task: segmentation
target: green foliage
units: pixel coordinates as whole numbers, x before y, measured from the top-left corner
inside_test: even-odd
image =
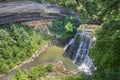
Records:
[[[36,80],[41,78],[41,77],[46,80],[59,80],[57,79],[66,80],[92,80],[92,76],[80,75],[73,75],[69,76],[69,75],[62,74],[58,76],[59,75],[54,75],[54,77],[48,77],[47,79],[46,74],[48,73],[52,71],[53,71],[53,66],[54,68],[53,64],[48,64],[47,67],[42,66],[44,65],[39,65],[35,67],[33,67],[29,70],[26,70],[23,72],[18,69],[16,72],[15,76],[11,79],[14,80]]]
[[[69,32],[73,32],[74,27],[73,26],[71,23],[72,22],[68,22],[65,26],[66,31]]]
[[[71,9],[77,12],[78,15],[79,13],[81,20],[85,19],[89,19],[98,20],[102,21],[103,17],[105,21],[106,20],[108,19],[106,18],[115,18],[120,19],[120,17],[115,15],[119,15],[120,11],[119,8],[120,4],[119,0],[110,0],[112,1],[108,0],[103,1],[105,0],[48,0],[48,1],[60,4],[61,5],[64,7]]]
[[[38,2],[43,3],[47,0],[37,0]]]
[[[52,3],[57,3],[58,0],[48,0]]]
[[[47,0],[51,2],[52,2],[56,3],[55,2],[63,6],[64,7],[69,8],[67,9],[71,9],[77,12],[78,15],[80,15],[81,19],[89,19],[87,18],[92,19],[97,19],[94,17],[97,17],[97,10],[98,12],[97,7],[97,3],[92,0]]]
[[[63,1],[65,0],[59,0],[59,4],[60,4],[65,7],[69,8],[73,8],[74,9],[76,5],[76,0],[69,0]]]
[[[120,75],[120,57],[119,59],[120,55],[120,45],[119,47],[120,41],[120,19],[119,15],[120,15],[119,13],[120,9],[119,11],[120,2],[117,0],[111,0],[113,1],[105,0],[106,1],[100,0],[94,0],[98,3],[99,7],[98,5],[99,13],[98,11],[99,19],[99,20],[103,22],[102,28],[98,30],[96,34],[97,36],[97,40],[93,49],[90,50],[90,54],[93,59],[94,59],[94,63],[97,67],[97,70],[94,75],[95,80],[119,80],[120,78],[120,76],[117,75]]]
[[[17,70],[15,75],[12,80],[29,80],[31,79],[28,79],[28,75],[27,75],[19,70]]]
[[[11,79],[14,80],[38,80],[36,79],[42,77],[46,76],[46,73],[49,72],[53,71],[53,67],[55,67],[51,64],[46,67],[42,66],[44,65],[39,65],[35,67],[33,67],[29,70],[24,70],[26,71],[22,72],[19,70],[17,70],[15,76]],[[47,69],[47,70],[46,71],[46,69]]]
[[[30,79],[35,80],[36,80],[37,77],[45,76],[46,74],[46,69],[43,65],[39,65],[39,66],[34,67],[30,69],[28,77],[29,75]]]
[[[96,74],[94,74],[95,79],[98,80],[119,80],[120,78],[118,75],[120,75],[120,61],[119,63],[120,59],[120,53],[119,55],[120,51],[120,46],[119,48],[120,40],[120,20],[119,20],[116,18],[107,17],[106,19],[109,21],[104,22],[101,29],[97,31],[97,40],[95,45],[93,49],[91,51],[90,49],[91,57],[96,61],[94,62],[98,69],[97,70]],[[107,14],[102,17],[109,15]]]
[[[50,64],[46,66],[46,70],[49,72],[52,72],[54,69],[54,65],[52,64]]]
[[[93,76],[87,76],[82,74],[80,75],[74,75],[68,76],[70,75],[64,75],[60,76],[60,79],[63,80],[93,80],[92,77]]]
[[[0,69],[0,73],[4,73],[7,72],[17,64],[19,64],[25,59],[31,56],[38,48],[43,42],[43,41],[48,40],[50,41],[51,39],[51,37],[47,37],[49,36],[44,32],[42,30],[42,33],[39,29],[37,30],[36,30],[31,27],[25,25],[19,24],[12,24],[14,25],[2,26],[0,28],[0,67],[1,65]]]
[[[104,0],[106,1],[100,0],[95,0],[98,4],[98,12],[97,13],[99,17],[98,19],[103,22],[104,21],[106,21],[110,19],[113,19],[116,20],[114,19],[119,20],[120,18],[120,9],[119,11],[120,1],[118,0],[110,0],[112,1],[108,0]]]
[[[63,39],[64,38],[67,38],[73,35],[73,34],[76,30],[78,25],[77,24],[77,20],[76,22],[75,18],[71,17],[65,17],[67,18],[59,19],[54,20],[53,25],[49,27],[49,29],[53,34],[57,35],[61,35]]]

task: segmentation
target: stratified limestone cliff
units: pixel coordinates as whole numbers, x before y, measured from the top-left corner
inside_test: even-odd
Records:
[[[8,23],[20,22],[33,20],[44,19],[52,19],[64,17],[72,13],[70,13],[70,12],[60,7],[59,5],[55,4],[54,5],[49,3],[50,2],[47,2],[42,4],[37,2],[25,1],[20,1],[16,2],[0,2],[0,25]]]

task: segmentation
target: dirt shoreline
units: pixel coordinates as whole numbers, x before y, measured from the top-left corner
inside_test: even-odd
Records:
[[[0,74],[0,80],[12,80],[10,78],[12,78],[12,75],[9,79],[6,79],[6,76],[10,74],[16,70],[16,69],[21,67],[26,64],[27,64],[35,60],[35,58],[40,57],[38,56],[42,53],[48,48],[52,46],[53,46],[56,41],[51,41],[53,42],[47,42],[49,43],[45,45],[34,53],[30,58],[24,60],[21,64],[17,65],[8,72],[9,73],[4,74]]]

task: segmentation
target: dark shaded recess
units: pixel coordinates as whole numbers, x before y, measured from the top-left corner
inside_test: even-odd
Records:
[[[89,19],[85,21],[84,24],[92,24],[101,25],[102,22],[95,20],[89,20]]]

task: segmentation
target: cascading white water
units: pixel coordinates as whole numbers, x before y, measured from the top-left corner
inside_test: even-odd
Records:
[[[64,51],[73,43],[74,43],[75,40],[78,34],[78,30],[77,32],[74,37],[75,38],[73,38],[68,42],[69,43],[65,45],[63,49]]]
[[[76,62],[81,49],[83,45],[83,36],[84,36],[81,32],[81,41],[77,52],[74,60],[73,61],[74,64]]]
[[[77,64],[78,68],[80,71],[81,72],[83,72],[87,75],[91,75],[92,74],[92,70],[90,69],[94,66],[92,60],[92,58],[91,60],[88,54],[88,50],[91,46],[92,45],[92,41],[96,40],[94,39],[96,38],[92,38],[92,32],[91,34],[92,30],[93,29],[84,29],[84,31],[83,29],[81,33],[80,32],[78,32],[76,33],[75,37],[71,39],[69,43],[64,47],[64,51],[65,50],[70,46],[74,44],[77,36],[81,36],[80,37],[80,40],[78,48],[75,54],[75,57],[73,56],[72,55],[73,59],[73,63]],[[80,35],[78,35],[79,33],[80,33]]]
[[[88,49],[87,50],[87,53],[84,58],[83,62],[81,64],[78,68],[80,70],[86,73],[87,75],[91,75],[92,73],[90,68],[91,68],[93,64],[92,59],[90,59],[90,57],[88,55],[88,50],[90,48],[91,46],[92,40],[91,36],[88,36],[86,35],[89,39],[90,40]]]

